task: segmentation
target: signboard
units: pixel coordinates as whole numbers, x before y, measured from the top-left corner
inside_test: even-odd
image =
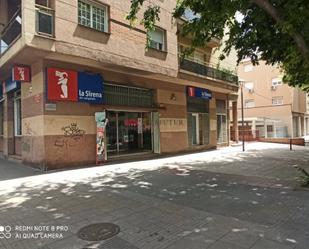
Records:
[[[97,125],[97,130],[96,157],[96,164],[99,164],[106,161],[107,157],[106,145],[105,140],[106,139],[105,135],[105,131],[108,120],[106,118],[106,112],[99,112],[95,113],[95,118]]]
[[[208,100],[212,99],[212,92],[210,90],[202,88],[193,87],[189,86],[188,88],[187,86],[187,94],[189,97],[193,97],[200,98]]]
[[[143,123],[142,118],[138,118],[138,134],[142,134],[143,132]]]
[[[47,68],[47,96],[48,100],[53,101],[60,101],[83,102],[97,104],[103,104],[103,80],[100,74],[91,74],[69,70],[54,68]]]
[[[100,74],[94,74],[96,75],[79,72],[78,75],[78,101],[80,102],[84,102],[96,104],[102,104],[103,102],[103,80]]]
[[[3,91],[6,93],[7,93],[14,90],[20,89],[20,82],[18,81],[13,81],[12,79],[8,79],[10,80],[5,81],[5,86]]]
[[[160,118],[160,132],[187,132],[187,121],[186,119],[174,118]]]
[[[19,65],[14,65],[12,69],[12,79],[13,81],[30,82],[31,80],[31,70],[29,66]]]
[[[61,69],[55,68],[48,68],[47,71],[47,96],[48,100],[53,101],[70,101],[77,102],[78,98],[77,94],[78,88],[78,81],[77,72],[70,70]]]

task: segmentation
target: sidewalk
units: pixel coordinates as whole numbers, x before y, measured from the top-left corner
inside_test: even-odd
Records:
[[[244,153],[240,152],[241,148],[223,148],[217,151],[205,152],[168,158],[51,173],[0,182],[0,226],[12,226],[11,236],[16,235],[15,226],[49,226],[68,227],[68,231],[61,231],[62,239],[20,239],[16,238],[0,239],[0,248],[15,249],[83,249],[87,248],[122,249],[146,249],[150,248],[169,249],[308,249],[309,237],[309,191],[293,191],[298,174],[293,165],[308,166],[309,156],[309,148],[297,147],[291,152],[286,145],[252,143],[247,145],[248,151]],[[120,226],[120,233],[111,239],[95,243],[81,240],[77,236],[77,231],[88,224],[110,222]]]

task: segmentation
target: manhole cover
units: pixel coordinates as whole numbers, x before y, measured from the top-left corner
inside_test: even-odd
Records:
[[[108,239],[116,235],[120,232],[120,227],[114,224],[110,223],[96,223],[98,224],[93,224],[86,226],[82,228],[78,231],[77,236],[81,239],[87,241],[100,241]]]

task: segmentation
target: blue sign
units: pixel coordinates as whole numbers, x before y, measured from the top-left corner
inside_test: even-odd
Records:
[[[19,81],[12,81],[11,77],[10,79],[6,80],[5,83],[5,92],[7,93],[14,90],[19,89],[20,89],[20,85],[21,86]]]
[[[90,74],[82,72],[78,72],[78,102],[83,102],[97,104],[102,104],[103,102],[103,80],[100,74]]]
[[[212,98],[212,92],[210,90],[201,88],[191,87],[189,87],[187,88],[188,96],[192,97],[203,98],[201,99],[211,100]]]

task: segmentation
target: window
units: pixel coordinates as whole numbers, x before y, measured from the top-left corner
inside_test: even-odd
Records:
[[[282,79],[278,78],[273,78],[272,81],[272,86],[275,86],[282,85]]]
[[[4,102],[0,100],[1,101],[0,104],[0,136],[3,135],[4,130],[3,129],[4,113],[4,108],[3,104]]]
[[[283,103],[283,97],[281,96],[277,97],[273,97],[272,100],[272,105],[282,105]]]
[[[88,27],[104,32],[108,32],[108,10],[106,6],[94,4],[82,1],[78,1],[78,23],[84,26]]]
[[[255,103],[253,99],[248,99],[250,100],[245,100],[244,107],[246,108],[250,108],[255,107]]]
[[[248,90],[253,90],[254,86],[254,83],[252,82],[246,82],[244,85],[245,89]]]
[[[19,136],[22,135],[22,130],[21,113],[21,95],[20,91],[15,93],[14,102],[14,131],[15,136]]]
[[[244,65],[244,72],[249,72],[253,71],[253,65],[251,64],[246,64],[248,65]]]
[[[161,29],[157,28],[156,27],[154,31],[150,31],[149,35],[150,41],[150,47],[159,50],[164,51],[166,50],[165,45],[165,31]]]

